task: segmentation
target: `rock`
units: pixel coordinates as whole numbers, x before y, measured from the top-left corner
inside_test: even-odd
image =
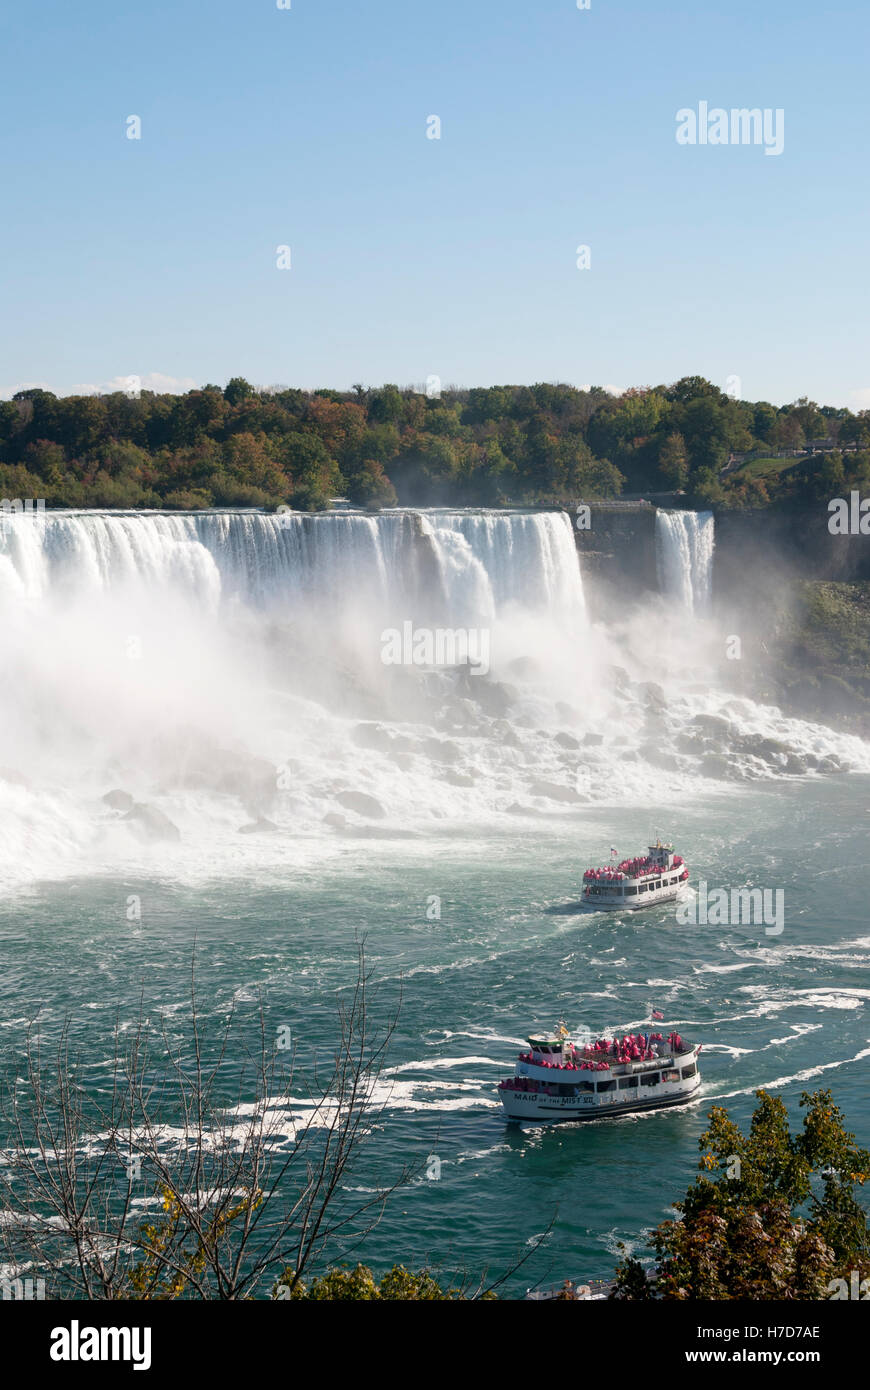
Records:
[[[587,732],[584,737],[583,742],[584,746],[591,747],[595,747],[603,745],[604,741],[604,737],[601,733]]]
[[[721,716],[705,714],[700,714],[695,716],[692,722],[695,727],[709,734],[719,734],[725,737],[731,736],[733,732],[733,726],[730,721]]]
[[[646,696],[646,703],[647,707],[657,710],[664,710],[666,707],[666,700],[665,693],[661,685],[655,682],[650,681],[642,683],[638,686],[638,691]]]
[[[337,830],[344,830],[347,826],[348,822],[346,817],[340,813],[334,812],[329,812],[323,818],[323,823]]]
[[[423,741],[422,751],[435,761],[446,763],[454,763],[459,760],[462,755],[461,750],[455,742],[433,738],[429,738]]]
[[[384,751],[390,748],[393,740],[390,731],[380,724],[372,722],[359,723],[354,729],[351,736],[354,743],[361,747],[378,751]]]
[[[823,773],[842,773],[848,770],[836,757],[830,756],[819,759],[818,770]]]
[[[475,779],[467,774],[459,773],[452,769],[448,769],[442,775],[443,780],[454,786],[461,787],[471,787],[475,785]]]
[[[143,833],[146,838],[152,841],[177,841],[182,838],[178,827],[159,809],[144,803],[134,803],[131,809],[124,815],[123,819],[134,823]]]
[[[538,663],[530,657],[524,656],[511,659],[507,669],[513,674],[522,679],[532,679],[538,674],[539,668]]]
[[[243,834],[266,833],[273,833],[278,831],[279,827],[273,822],[265,817],[258,817],[257,819],[240,827],[238,833]]]
[[[504,716],[513,702],[513,693],[511,689],[489,677],[475,677],[469,681],[469,694],[475,701],[478,707],[492,717]]]
[[[554,737],[554,742],[565,749],[576,750],[581,746],[579,740],[572,735],[566,732],[559,732]]]
[[[756,740],[748,740],[746,744],[747,750],[755,756],[768,761],[780,762],[790,751],[786,744],[778,740],[770,738],[763,738]]]
[[[557,801],[569,803],[577,803],[582,799],[574,787],[543,781],[537,781],[530,786],[529,791],[531,795],[543,797]]]
[[[678,735],[675,741],[675,746],[681,751],[685,753],[693,754],[702,752],[707,745],[707,741],[698,735],[693,735],[689,733],[683,733]]]
[[[103,795],[102,800],[113,810],[124,812],[129,812],[133,807],[135,803],[134,798],[131,794],[121,789],[114,789]]]
[[[367,818],[383,818],[386,813],[381,804],[372,796],[366,793],[352,790],[340,792],[336,795],[336,800],[347,809]]]
[[[673,768],[673,754],[670,749],[654,742],[647,742],[640,747],[639,752],[642,759],[653,766],[669,770]]]
[[[699,765],[699,769],[702,775],[714,779],[735,777],[735,770],[727,758],[719,754],[710,753],[702,758]]]

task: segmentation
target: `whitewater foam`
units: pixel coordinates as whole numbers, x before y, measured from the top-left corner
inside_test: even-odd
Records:
[[[6,888],[45,877],[155,870],[186,881],[213,874],[272,876],[306,870],[355,838],[435,836],[577,815],[597,803],[634,804],[707,797],[741,781],[870,767],[867,744],[667,672],[668,651],[589,619],[571,523],[567,514],[399,509],[379,514],[216,512],[186,514],[73,512],[0,516],[0,716],[6,736],[0,767],[0,806],[4,827],[0,875]],[[492,673],[470,679],[468,669],[384,667],[380,633],[407,620],[452,628],[486,626],[492,634]],[[708,580],[701,537],[712,539],[712,522],[697,518],[696,544],[665,547],[665,584],[685,565],[693,612],[702,608]],[[694,514],[668,513],[661,535],[690,536]]]

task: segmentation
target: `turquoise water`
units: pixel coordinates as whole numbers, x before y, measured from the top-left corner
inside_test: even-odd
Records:
[[[351,1184],[362,1188],[410,1163],[420,1174],[393,1198],[376,1230],[353,1255],[381,1268],[398,1261],[501,1274],[552,1221],[551,1235],[506,1286],[509,1293],[568,1276],[607,1276],[614,1267],[618,1241],[637,1249],[691,1180],[708,1106],[723,1102],[741,1123],[750,1116],[756,1087],[776,1088],[796,1120],[801,1090],[830,1085],[860,1143],[869,1143],[870,942],[867,834],[870,823],[870,777],[857,775],[825,780],[781,780],[758,790],[709,791],[679,807],[582,811],[491,834],[341,842],[323,865],[184,886],[170,880],[94,877],[38,886],[0,906],[5,992],[0,1028],[6,1057],[18,1055],[26,1022],[39,1011],[44,1038],[55,1033],[68,1013],[86,1071],[97,1077],[110,1056],[113,1015],[132,1021],[142,992],[149,1010],[166,1009],[180,1031],[187,1010],[193,942],[206,1032],[214,1040],[232,1005],[242,1032],[255,1042],[261,995],[270,1032],[289,1024],[304,1061],[327,1056],[335,1037],[336,1001],[355,981],[357,935],[365,935],[368,961],[381,986],[371,1012],[385,1021],[402,1000],[385,1079],[386,1113]],[[663,1028],[703,1042],[703,1088],[697,1104],[655,1115],[524,1130],[504,1124],[496,1090],[528,1031],[558,1022],[610,1031],[645,1021],[650,1004],[665,1013]],[[615,845],[623,855],[641,850],[655,821],[688,860],[693,882],[784,890],[786,928],[777,938],[752,925],[677,927],[673,905],[628,915],[577,913],[580,873]],[[440,1158],[441,1179],[430,1181],[422,1170],[431,1155]],[[141,921],[127,921],[127,899],[141,897]],[[441,920],[426,919],[432,894],[441,897]]]

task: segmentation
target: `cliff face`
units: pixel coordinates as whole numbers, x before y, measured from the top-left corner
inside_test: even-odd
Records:
[[[656,508],[649,504],[590,504],[590,529],[575,529],[575,539],[580,556],[583,574],[595,581],[587,593],[593,609],[614,600],[625,602],[636,601],[658,591],[656,556]]]
[[[828,531],[829,512],[821,501],[817,506],[786,512],[771,511],[721,512],[716,514],[716,550],[714,560],[714,590],[718,595],[733,590],[741,592],[753,584],[753,574],[779,573],[809,580],[852,582],[870,578],[870,537],[858,535],[833,535]]]
[[[725,630],[745,635],[742,677],[746,693],[777,704],[790,713],[847,728],[866,737],[870,732],[870,551],[870,536],[830,534],[828,527],[829,514],[824,503],[792,512],[723,513],[716,518],[717,540],[714,564],[714,609]]]
[[[760,588],[808,580],[854,583],[870,578],[870,537],[858,535],[839,536],[829,533],[827,507],[822,504],[785,513],[767,510],[739,512],[723,511],[716,513],[716,539],[713,563],[713,594],[717,607],[741,601],[746,595],[757,596]],[[628,599],[639,599],[659,589],[656,558],[656,506],[640,503],[590,503],[590,528],[574,530],[584,574],[601,581]]]
[[[723,659],[715,679],[761,702],[777,704],[787,712],[870,736],[870,536],[830,534],[826,504],[819,505],[779,514],[771,510],[717,513],[712,581],[713,611],[721,633],[740,638],[741,660]],[[575,530],[592,618],[606,618],[613,606],[641,603],[659,591],[656,552],[656,507],[642,504],[593,504],[589,530]]]

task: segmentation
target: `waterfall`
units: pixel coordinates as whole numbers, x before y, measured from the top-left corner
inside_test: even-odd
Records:
[[[582,615],[585,609],[581,576],[569,518],[563,513],[520,513],[394,510],[375,515],[341,512],[314,515],[298,513],[210,512],[185,514],[68,512],[0,516],[0,600],[46,600],[53,591],[97,594],[138,584],[154,591],[175,590],[212,610],[231,598],[258,607],[278,607],[291,614],[295,606],[315,604],[326,610],[354,602],[362,595],[379,609],[409,616],[420,602],[430,611],[438,598],[439,618],[459,625],[492,620],[510,603]]]
[[[383,832],[403,837],[513,823],[517,816],[569,815],[598,800],[640,805],[693,793],[713,762],[735,779],[806,770],[870,769],[866,745],[677,677],[655,708],[655,737],[651,740],[648,677],[661,676],[662,648],[641,628],[588,624],[573,530],[568,514],[437,509],[276,514],[253,511],[0,513],[0,723],[5,737],[0,763],[0,886],[49,877],[158,868],[160,873],[217,875],[248,871],[303,872],[342,837],[352,844]],[[709,598],[713,518],[680,511],[657,516],[662,591],[687,612],[702,610]],[[427,656],[433,629],[443,643]]]
[[[712,566],[715,541],[715,525],[712,513],[686,510],[674,511],[658,510],[656,517],[656,556],[659,585],[662,594],[675,601],[690,614],[701,615],[709,611],[712,589]]]

